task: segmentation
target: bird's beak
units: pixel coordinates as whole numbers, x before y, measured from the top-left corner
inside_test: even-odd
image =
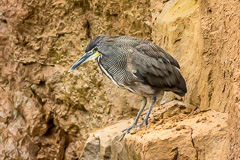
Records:
[[[72,66],[68,71],[69,72],[70,72],[74,69],[77,68],[77,67],[85,62],[89,61],[90,60],[96,59],[96,58],[101,54],[97,51],[90,50],[92,51],[87,52],[76,62]]]

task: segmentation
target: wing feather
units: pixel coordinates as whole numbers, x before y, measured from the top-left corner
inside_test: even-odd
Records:
[[[135,49],[134,54],[131,55],[132,64],[135,66],[136,71],[140,74],[142,78],[144,78],[146,82],[153,86],[157,87],[161,89],[171,90],[178,93],[185,93],[187,92],[186,85],[185,81],[181,74],[177,68],[177,66],[173,64],[170,60],[168,60],[160,55],[157,56],[157,57],[153,54],[159,54],[157,53],[146,54],[143,50]],[[154,55],[155,56],[150,56],[150,55]]]
[[[146,41],[142,41],[137,47],[136,45],[136,49],[141,52],[143,52],[149,56],[157,59],[161,57],[170,62],[170,63],[178,68],[180,68],[179,64],[178,63],[171,55],[166,52],[160,47],[156,45],[153,43]]]

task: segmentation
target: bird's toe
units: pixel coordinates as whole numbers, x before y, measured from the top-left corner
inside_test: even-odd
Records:
[[[136,126],[136,124],[133,124],[133,125],[121,131],[123,132],[120,139],[118,140],[120,141],[124,138],[127,133],[130,133],[131,129],[135,128]]]
[[[129,133],[131,129],[135,128],[136,126],[134,123],[133,125],[129,127],[124,129],[124,130],[121,131],[124,132],[126,131],[128,133]]]
[[[149,121],[144,119],[144,121],[136,127],[139,128],[143,125],[146,127],[144,128],[147,128],[148,122]]]

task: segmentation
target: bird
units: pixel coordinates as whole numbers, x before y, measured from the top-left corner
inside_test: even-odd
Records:
[[[157,96],[162,98],[165,91],[170,91],[182,97],[187,93],[186,83],[185,80],[180,72],[180,65],[172,56],[157,45],[151,42],[136,37],[121,35],[98,35],[89,42],[85,50],[85,54],[72,65],[68,72],[70,72],[82,64],[90,60],[95,60],[103,73],[118,86],[126,89],[133,93],[142,97],[142,103],[133,124],[122,131],[123,132],[119,140],[120,142],[128,132],[136,127],[141,127],[143,124],[146,128],[148,124],[148,119]],[[151,103],[143,122],[137,125],[139,118],[147,103],[147,98],[151,98]]]

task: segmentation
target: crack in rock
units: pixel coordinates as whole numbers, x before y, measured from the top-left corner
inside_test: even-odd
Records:
[[[193,146],[196,151],[196,160],[198,160],[198,151],[197,146],[196,148],[193,138],[192,134],[193,136],[193,129],[191,127],[191,141]]]

